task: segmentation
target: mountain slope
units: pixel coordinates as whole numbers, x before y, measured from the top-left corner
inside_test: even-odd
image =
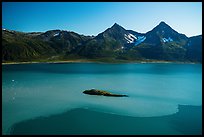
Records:
[[[34,60],[55,58],[59,56],[59,58],[63,58],[64,55],[68,52],[69,52],[78,46],[84,45],[82,43],[89,39],[93,38],[89,36],[80,35],[74,32],[63,31],[59,30],[51,30],[44,33],[25,33],[13,31],[6,30],[2,30],[2,61],[27,61]]]
[[[74,49],[78,46],[80,46],[84,44],[84,42],[90,39],[92,39],[92,37],[88,36],[80,35],[74,32],[65,31],[57,30],[50,30],[38,36],[38,38],[44,41],[48,41],[51,47],[55,49],[58,53],[64,53],[69,52]]]
[[[97,35],[97,36],[90,40],[85,43],[84,46],[80,47],[79,47],[75,50],[72,52],[74,53],[84,57],[93,58],[110,57],[114,56],[114,51],[118,49],[122,49],[123,43],[125,43],[125,40],[121,37],[123,37],[124,33],[126,33],[124,29],[117,24],[115,24],[110,28],[109,28],[103,32]]]
[[[2,62],[11,61],[27,61],[43,59],[46,60],[52,60],[56,59],[60,60],[79,59],[85,58],[90,59],[102,59],[104,58],[114,60],[154,60],[177,61],[181,61],[202,62],[202,35],[189,38],[183,34],[177,32],[164,22],[160,22],[155,28],[146,33],[139,33],[135,31],[131,30],[127,30],[118,24],[116,23],[111,27],[107,29],[103,32],[94,37],[81,35],[74,32],[67,31],[61,30],[50,30],[44,33],[40,32],[25,33],[13,31],[6,30],[2,30]]]
[[[186,50],[187,48],[186,56],[187,60],[194,61],[202,62],[202,35],[198,35],[200,36],[194,36],[189,38],[188,42],[185,46]]]
[[[35,38],[36,37],[31,34],[28,34],[20,32],[4,30],[2,32],[2,61],[29,61],[35,59],[47,58],[48,57],[56,54],[55,50],[51,47],[50,47],[48,43]]]
[[[94,38],[93,39],[86,42],[83,47],[80,48],[75,51],[76,54],[86,57],[93,58],[109,57],[113,58],[117,58],[121,56],[121,53],[123,53],[123,55],[129,54],[131,53],[127,53],[127,50],[134,46],[140,36],[142,36],[142,34],[130,30],[126,30],[121,26],[116,23],[112,26],[113,27],[107,29],[103,32],[99,34]],[[133,56],[137,56],[140,54],[136,54]]]
[[[150,31],[146,33],[146,40],[143,42],[155,45],[164,44],[170,42],[176,42],[176,43],[181,45],[182,46],[186,44],[188,38],[183,34],[181,34],[176,31],[169,26],[169,25],[162,21],[162,22],[158,23],[160,24],[158,25]]]
[[[188,39],[184,34],[181,34],[174,30],[168,25],[164,22],[162,22],[150,31],[145,34],[146,39],[145,39],[143,43],[142,43],[137,47],[136,48],[145,58],[163,60],[176,60],[181,61],[185,60],[186,50],[184,47],[187,43]]]

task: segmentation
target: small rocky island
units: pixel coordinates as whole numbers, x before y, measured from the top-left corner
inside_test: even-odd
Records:
[[[107,96],[120,97],[129,97],[126,95],[118,94],[114,94],[106,91],[94,89],[89,89],[91,90],[87,90],[83,91],[84,94],[95,95],[100,95]]]

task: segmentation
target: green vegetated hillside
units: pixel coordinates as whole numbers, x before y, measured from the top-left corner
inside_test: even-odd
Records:
[[[108,61],[139,61],[143,60],[166,61],[197,62],[202,62],[202,35],[192,37],[188,37],[183,34],[181,34],[174,30],[168,25],[164,22],[162,22],[150,31],[146,33],[139,33],[135,31],[131,30],[127,30],[118,24],[116,23],[111,27],[96,36],[86,36],[78,34],[74,32],[67,31],[61,30],[50,30],[44,33],[40,32],[26,33],[2,29],[2,61],[5,62],[37,61],[50,61],[71,60],[80,59]]]

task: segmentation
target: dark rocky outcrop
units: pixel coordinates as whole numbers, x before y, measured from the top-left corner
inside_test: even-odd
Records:
[[[84,94],[95,95],[99,95],[108,96],[121,97],[127,97],[127,95],[115,94],[105,91],[101,90],[93,89],[89,90],[87,90],[83,91]]]

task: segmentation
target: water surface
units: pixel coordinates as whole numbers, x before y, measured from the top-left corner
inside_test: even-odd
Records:
[[[164,64],[155,63],[145,64],[108,64],[86,63],[69,63],[65,64],[28,64],[2,65],[2,116],[3,134],[9,134],[9,128],[11,128],[13,124],[24,120],[33,119],[39,116],[48,116],[61,113],[76,108],[87,108],[91,110],[126,116],[139,117],[146,117],[165,116],[175,114],[178,110],[178,104],[200,106],[202,105],[202,64],[172,64],[174,63]],[[130,97],[117,98],[113,97],[95,96],[87,95],[82,93],[84,90],[93,88],[99,89],[121,94],[126,94]]]

